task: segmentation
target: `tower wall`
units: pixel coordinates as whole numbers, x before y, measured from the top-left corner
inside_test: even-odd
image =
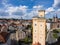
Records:
[[[33,18],[33,45],[45,45],[45,33],[46,23],[46,19],[44,17],[44,13],[46,12],[42,11],[39,11],[39,17],[41,18]],[[42,15],[42,16],[41,17],[41,15]],[[43,17],[43,18],[42,19],[42,17]]]

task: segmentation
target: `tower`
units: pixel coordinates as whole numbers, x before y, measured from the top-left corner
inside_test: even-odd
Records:
[[[35,17],[33,17],[33,44],[31,45],[45,45],[45,33],[46,21],[45,16],[45,12],[46,11],[42,10],[37,11],[39,12],[39,15]]]
[[[53,22],[58,22],[58,20],[57,13],[54,17],[53,15]]]

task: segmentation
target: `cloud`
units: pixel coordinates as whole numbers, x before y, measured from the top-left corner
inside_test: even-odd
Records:
[[[10,14],[7,12],[2,11],[4,12],[0,12],[0,16],[8,16]]]
[[[60,11],[60,9],[56,10],[59,11]]]
[[[28,6],[24,6],[20,5],[21,6],[7,6],[7,9],[4,10],[5,14],[7,11],[8,15],[8,16],[5,17],[8,18],[6,17],[13,18],[19,18],[23,17],[25,19],[31,19],[33,16],[38,15],[38,10],[40,10],[44,7],[40,5],[36,6],[32,6],[34,7],[31,9],[28,8]]]
[[[34,6],[30,9],[28,8],[28,6],[25,6],[25,5],[20,5],[20,6],[13,6],[14,5],[8,4],[8,0],[3,0],[2,3],[4,5],[4,8],[0,9],[0,17],[5,17],[5,18],[20,18],[23,17],[24,19],[31,19],[34,16],[38,15],[38,10],[46,10],[45,14],[47,14],[50,15],[50,13],[52,13],[52,11],[56,11],[54,8],[54,7],[56,7],[56,6],[59,7],[58,4],[59,4],[59,0],[58,1],[57,0],[54,0],[54,3],[53,6],[46,9],[44,8],[44,5],[36,5]],[[57,1],[57,2],[56,2]],[[60,9],[59,10],[60,10]],[[53,14],[54,14],[54,13]]]
[[[24,18],[28,19],[26,18],[27,16],[29,20],[30,19],[34,16],[37,16],[38,14],[38,10],[42,10],[43,9],[43,5],[35,5],[35,7],[34,5],[32,9],[29,13],[29,9],[28,11],[24,16]]]
[[[5,7],[3,8],[6,8],[10,6],[12,6],[12,4],[8,4],[9,0],[2,0],[1,4]]]
[[[45,14],[55,15],[55,13],[59,12],[60,8],[59,10],[60,6],[60,0],[54,0],[54,4],[52,4],[52,7],[48,7],[48,8],[44,10],[46,10]]]
[[[27,18],[23,16],[28,15],[27,12],[28,14],[27,10],[28,12],[28,6],[23,5],[22,7],[22,5],[18,6],[13,6],[12,4],[8,4],[8,0],[2,0],[1,4],[4,6],[1,10],[0,8],[0,18],[5,16],[5,18],[21,18],[19,17]]]
[[[21,6],[13,7],[15,6],[8,7],[7,11],[8,10],[9,12],[20,11],[18,10],[25,11],[26,11],[28,7],[29,6],[25,6],[19,5]]]
[[[33,8],[31,9],[28,8],[28,6],[24,6],[20,5],[19,7],[9,7],[7,11],[7,13],[8,11],[11,16],[11,17],[15,17],[13,16],[18,17],[20,17],[18,18],[23,17],[25,19],[30,19],[34,16],[38,15],[38,10],[40,10],[44,7],[39,5],[37,6],[33,6]]]
[[[28,7],[26,6],[20,6],[22,5],[15,7],[14,6],[8,7],[9,8],[5,11],[9,13],[9,15],[12,15],[10,16],[15,15],[22,15],[20,14],[25,13]]]
[[[0,9],[0,18],[4,17],[5,15],[5,18],[19,18],[24,15],[25,15],[26,11],[27,13],[28,6],[24,6],[20,5],[21,6],[15,6],[11,5],[6,2],[8,0],[3,0],[2,4],[4,5],[4,8]]]
[[[43,7],[43,5],[36,5],[38,6],[33,6],[33,8],[36,8],[34,9],[38,8],[38,9]]]
[[[47,8],[45,14],[47,14],[51,12],[54,12],[56,10],[52,7],[48,7],[50,8]]]
[[[51,17],[56,16],[56,13],[57,15],[60,19],[60,9],[58,8],[59,9],[55,9],[54,7],[50,7],[46,9],[45,12],[46,18],[53,18]]]
[[[56,13],[60,18],[59,14],[60,16],[60,9],[58,9],[57,8]]]
[[[21,6],[15,6],[17,7],[12,6],[7,8],[6,12],[8,12],[10,17],[13,17],[18,18],[16,17],[20,18],[20,17],[25,15],[27,12],[28,6],[24,6],[20,5]]]
[[[54,7],[60,8],[60,0],[54,0],[53,8]]]
[[[52,4],[52,7],[49,7],[46,9],[45,10],[46,17],[50,18],[54,17],[52,16],[57,14],[58,17],[60,17],[59,14],[60,16],[60,8],[59,10],[60,6],[60,0],[54,0],[54,4]]]

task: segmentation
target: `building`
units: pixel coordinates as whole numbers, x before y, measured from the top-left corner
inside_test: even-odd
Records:
[[[46,22],[46,28],[48,32],[51,28],[51,22]]]
[[[7,32],[0,32],[0,43],[6,43],[8,39],[7,38],[9,37],[9,33]]]
[[[45,34],[46,22],[45,15],[45,11],[43,10],[39,10],[39,15],[34,17],[33,18],[33,44],[31,45],[45,45]]]
[[[57,16],[57,15],[54,17],[53,18],[51,24],[51,26],[52,24],[51,29],[60,28],[60,20]]]
[[[46,22],[47,30],[60,28],[60,19],[56,16],[58,15],[54,16],[53,17],[52,19],[48,19]]]

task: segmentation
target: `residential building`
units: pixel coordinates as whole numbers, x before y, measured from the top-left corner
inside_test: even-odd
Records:
[[[48,32],[51,28],[51,23],[50,22],[46,22],[46,28]]]

